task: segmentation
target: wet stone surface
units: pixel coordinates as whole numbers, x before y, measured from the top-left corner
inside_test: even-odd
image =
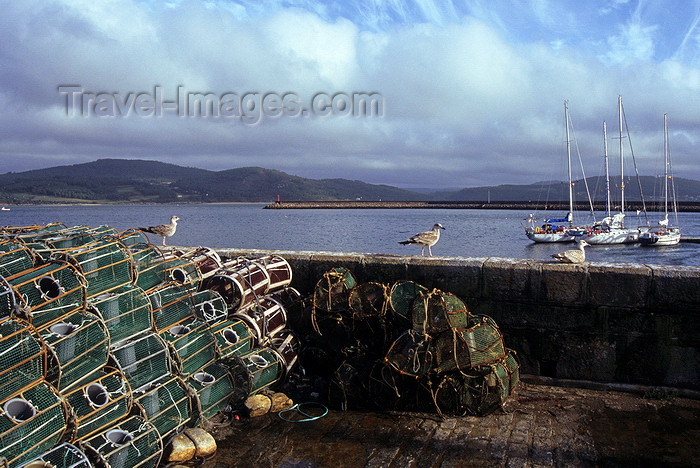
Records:
[[[440,418],[437,414],[397,412],[333,411],[316,421],[296,423],[283,421],[275,413],[252,419],[243,418],[217,430],[218,450],[215,456],[204,463],[204,468],[255,467],[449,467],[484,466],[527,467],[552,466],[699,466],[700,455],[700,401],[677,398],[670,400],[647,399],[634,394],[522,384],[504,410],[484,417],[465,416]]]

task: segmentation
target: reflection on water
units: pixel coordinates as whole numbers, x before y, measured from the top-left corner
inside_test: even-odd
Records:
[[[167,242],[173,245],[298,250],[358,252],[409,255],[420,255],[420,247],[397,243],[416,233],[430,229],[437,221],[446,228],[432,253],[437,256],[534,258],[549,259],[551,254],[572,248],[573,244],[534,244],[526,238],[521,224],[530,212],[523,210],[434,210],[430,209],[304,210],[263,210],[261,204],[229,204],[203,205],[112,205],[90,206],[16,206],[0,213],[0,225],[26,225],[59,221],[69,226],[83,224],[94,226],[108,224],[119,230],[140,226],[167,223],[173,214],[181,218],[175,236]],[[597,262],[628,262],[654,264],[700,265],[700,244],[683,243],[674,247],[643,247],[636,245],[591,246],[586,249],[587,260]],[[684,236],[700,237],[700,213],[679,213],[679,222]]]

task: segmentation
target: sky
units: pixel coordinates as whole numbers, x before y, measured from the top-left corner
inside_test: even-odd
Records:
[[[668,113],[669,143],[675,176],[700,180],[700,1],[463,0],[434,2],[427,0],[313,1],[296,0],[188,1],[0,0],[0,165],[0,173],[87,162],[102,158],[148,159],[213,170],[258,166],[312,178],[345,178],[409,188],[454,188],[560,180],[566,176],[564,101],[569,105],[574,175],[599,176],[603,167],[603,120],[607,126],[611,173],[619,174],[618,94],[622,99],[630,139],[625,132],[626,173],[632,170],[630,141],[640,174],[653,176],[663,172],[663,114]]]

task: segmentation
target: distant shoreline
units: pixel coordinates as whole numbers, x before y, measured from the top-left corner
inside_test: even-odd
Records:
[[[510,210],[514,209],[531,210],[540,210],[546,207],[541,203],[535,203],[527,201],[499,201],[493,202],[479,201],[347,201],[286,201],[270,203],[263,208],[268,209],[495,209]],[[700,202],[678,202],[678,210],[682,212],[700,212]],[[551,202],[546,205],[547,210],[568,210],[568,202]],[[631,201],[626,206],[627,211],[642,210],[641,202]],[[589,211],[588,204],[579,203],[574,206],[575,211]],[[606,206],[602,203],[594,203],[594,209],[598,211],[604,211]],[[656,207],[656,203],[647,203],[647,211],[651,212]],[[617,206],[614,210],[620,210]]]

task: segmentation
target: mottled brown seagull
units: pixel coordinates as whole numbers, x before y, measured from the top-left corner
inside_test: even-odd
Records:
[[[566,263],[576,263],[576,264],[585,262],[585,256],[584,247],[590,245],[584,240],[580,240],[578,249],[574,249],[565,251],[561,253],[552,255],[552,257],[561,262]]]
[[[172,216],[169,224],[145,227],[140,227],[139,229],[145,232],[151,233],[163,238],[163,246],[165,246],[165,239],[174,235],[176,231],[177,223],[180,219],[180,218],[176,216]]]
[[[398,243],[403,245],[412,244],[420,245],[422,248],[421,254],[423,257],[425,247],[428,247],[430,256],[432,256],[431,247],[437,243],[440,237],[440,230],[445,229],[440,223],[436,223],[431,230],[424,232],[419,233],[404,241]]]

